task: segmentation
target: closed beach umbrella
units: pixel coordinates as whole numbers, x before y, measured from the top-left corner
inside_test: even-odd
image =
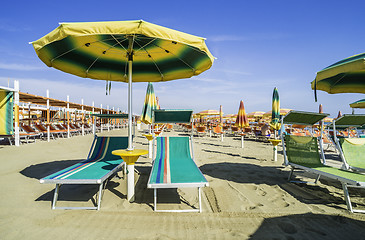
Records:
[[[241,99],[240,104],[238,114],[237,116],[235,125],[242,129],[249,126],[249,122],[246,114],[243,101]]]
[[[61,23],[59,27],[37,41],[31,42],[38,56],[46,65],[80,77],[100,80],[128,82],[128,88],[129,140],[128,149],[133,149],[132,134],[132,101],[131,97],[132,89],[132,82],[151,82],[166,81],[191,77],[199,74],[210,68],[214,60],[205,43],[205,39],[143,21],[131,21],[93,22]]]
[[[277,88],[275,87],[273,92],[272,105],[272,119],[269,125],[275,130],[279,130],[281,126],[280,121],[280,107],[279,94]]]
[[[141,117],[141,121],[146,124],[152,124],[152,115],[154,110],[157,109],[157,103],[156,98],[153,87],[152,83],[149,82],[147,88],[145,100],[144,105],[142,111]]]
[[[355,55],[337,62],[329,66],[318,72],[317,71],[316,78],[311,82],[311,86],[315,93],[315,97],[317,101],[316,90],[321,90],[331,94],[340,93],[365,93],[365,53],[361,54]]]
[[[241,99],[240,104],[238,114],[237,116],[235,125],[242,129],[249,126],[249,122],[246,114],[243,101]],[[242,132],[241,137],[241,147],[244,148],[244,136]]]

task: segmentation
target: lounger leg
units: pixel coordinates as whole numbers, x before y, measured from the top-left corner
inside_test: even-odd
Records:
[[[353,213],[352,205],[351,202],[348,190],[346,183],[342,183],[342,186],[344,191],[344,195],[348,210]]]
[[[289,174],[288,181],[291,181],[291,178],[293,174],[294,170],[294,169],[292,166],[291,172]]]
[[[100,210],[101,199],[102,197],[103,187],[104,183],[101,183],[99,187],[98,201],[97,206],[97,210]]]
[[[157,188],[154,188],[154,211],[157,211]]]
[[[58,197],[59,190],[60,184],[56,184],[56,188],[55,189],[53,201],[52,205],[52,209],[55,209],[56,208],[56,204]]]
[[[201,213],[202,212],[201,203],[201,187],[198,187],[198,191],[199,203],[199,212]]]
[[[318,175],[314,183],[317,184],[318,180],[319,182],[320,176],[320,175]]]

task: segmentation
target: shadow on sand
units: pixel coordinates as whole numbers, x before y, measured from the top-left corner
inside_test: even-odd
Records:
[[[308,204],[322,204],[343,210],[343,207],[336,206],[340,204],[344,206],[345,202],[343,196],[343,192],[341,184],[338,182],[329,180],[324,177],[320,179],[320,184],[315,185],[303,183],[296,183],[288,182],[287,177],[288,171],[283,171],[284,167],[266,166],[261,166],[253,164],[241,163],[234,163],[224,162],[220,163],[206,164],[201,166],[200,169],[202,173],[218,179],[226,180],[238,183],[257,184],[265,184],[271,186],[277,185],[282,189],[287,192],[299,201]],[[303,172],[300,172],[299,176],[303,176],[312,178],[316,176]],[[336,188],[335,192],[328,190],[325,185],[326,185]],[[355,190],[350,194],[359,194],[359,191]]]
[[[269,218],[265,218],[260,226],[255,233],[251,235],[249,239],[303,239],[363,239],[364,237],[365,222],[342,216],[334,215],[327,215],[307,213],[305,214],[300,214]]]

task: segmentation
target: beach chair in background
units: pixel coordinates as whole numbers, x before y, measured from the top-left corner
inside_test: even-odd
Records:
[[[21,125],[20,123],[20,128],[26,135],[23,136],[27,136],[27,143],[30,138],[33,138],[34,142],[36,141],[36,138],[40,138],[43,137],[44,134],[41,132],[35,130],[29,125],[22,123]]]
[[[317,137],[309,136],[296,136],[288,134],[281,134],[283,145],[284,161],[286,166],[290,166],[292,168],[288,179],[290,182],[295,169],[299,169],[313,174],[317,176],[315,182],[316,184],[321,176],[338,181],[342,184],[342,186],[347,207],[350,212],[356,212],[365,213],[365,210],[359,209],[354,209],[352,205],[348,190],[348,188],[365,188],[365,175],[325,165],[325,157],[322,145]],[[282,125],[293,123],[304,124],[311,126],[326,117],[329,114],[313,113],[296,111],[292,111],[282,118]]]
[[[37,123],[33,125],[35,126],[34,127],[40,132],[41,132],[43,137],[47,136],[47,129],[43,124]],[[52,130],[50,127],[50,135],[54,140],[55,138],[55,136],[53,135],[62,136],[63,132],[64,131],[58,130]]]
[[[209,185],[203,174],[201,172],[194,161],[192,137],[187,137],[158,137],[154,139],[154,159],[152,168],[148,182],[147,187],[154,189],[154,211],[161,212],[201,212],[201,188]],[[157,190],[163,188],[198,188],[199,209],[174,210],[161,210],[157,208]],[[155,110],[153,114],[153,121],[159,123],[190,123],[191,120],[192,110]]]
[[[356,171],[365,172],[365,138],[353,137],[337,137],[337,134],[334,134],[334,141],[340,156],[343,162],[343,168],[348,170],[352,170]],[[361,127],[365,125],[365,115],[355,114],[345,114],[337,119],[333,120],[332,126],[333,128],[333,133],[336,133],[337,129],[345,129],[354,128]]]
[[[116,174],[121,168],[125,166],[125,162],[118,156],[112,154],[112,150],[125,149],[128,147],[128,137],[111,136],[103,137],[95,136],[89,153],[87,158],[81,162],[64,169],[41,179],[40,178],[40,183],[56,184],[52,205],[52,209],[92,209],[99,210],[100,207],[103,189],[106,187],[108,180]],[[57,207],[56,205],[58,198],[60,186],[66,184],[95,184],[99,185],[99,189],[97,197],[96,206],[92,207]]]

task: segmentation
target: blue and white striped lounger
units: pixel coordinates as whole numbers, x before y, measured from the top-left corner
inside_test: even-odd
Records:
[[[108,179],[125,165],[125,162],[118,156],[112,155],[112,150],[122,149],[126,149],[128,145],[128,137],[119,137],[113,136],[103,137],[95,136],[87,159],[69,167],[48,176],[44,178],[40,179],[40,183],[55,183],[56,185],[52,207],[52,209],[94,209],[99,210],[100,206],[104,182]],[[99,184],[99,191],[97,205],[96,207],[56,207],[57,200],[60,186],[63,184]]]
[[[147,187],[154,189],[154,211],[175,212],[201,212],[201,187],[209,186],[208,182],[195,163],[191,155],[190,150],[192,150],[192,142],[190,137],[158,137],[154,140],[157,142],[157,152],[150,175]],[[199,200],[199,209],[183,210],[157,210],[157,188],[186,188],[188,187],[194,187],[198,188]]]

